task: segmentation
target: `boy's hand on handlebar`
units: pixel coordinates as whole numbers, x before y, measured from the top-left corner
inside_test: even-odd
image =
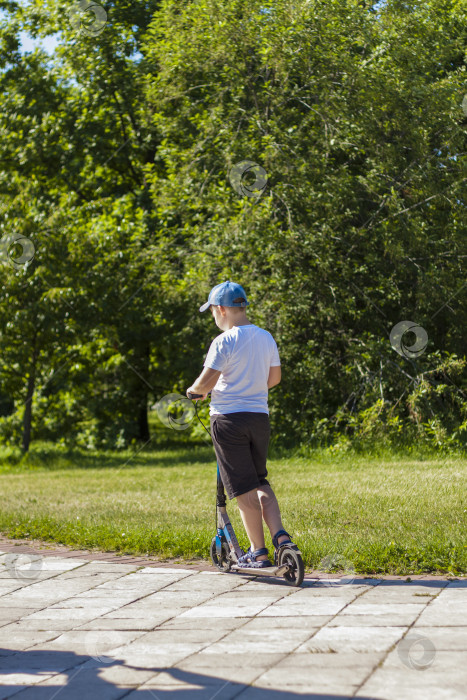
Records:
[[[209,392],[205,393],[206,394],[201,394],[198,392],[193,391],[192,387],[190,387],[189,389],[188,387],[186,394],[189,399],[195,400],[199,400],[199,399],[203,400],[207,397]]]

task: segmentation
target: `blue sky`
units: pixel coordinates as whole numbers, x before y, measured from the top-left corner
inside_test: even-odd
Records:
[[[44,38],[39,40],[37,39],[32,39],[25,31],[20,33],[21,48],[22,52],[26,52],[32,51],[40,45],[47,53],[52,54],[55,48],[59,42],[58,36],[56,35]]]
[[[59,42],[58,35],[51,36],[44,39],[33,39],[25,32],[20,32],[19,36],[21,44],[21,52],[27,52],[32,51],[40,45],[47,53],[52,54],[55,48]],[[0,19],[3,17],[8,18],[9,13],[4,10],[0,10]]]

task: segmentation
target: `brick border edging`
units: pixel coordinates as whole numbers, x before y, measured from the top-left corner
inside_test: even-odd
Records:
[[[83,558],[90,561],[105,561],[111,563],[120,563],[139,566],[156,566],[162,568],[191,568],[195,571],[215,571],[213,564],[200,559],[190,559],[184,560],[179,558],[167,559],[161,559],[154,556],[144,555],[146,556],[120,555],[114,552],[107,552],[100,550],[90,550],[74,549],[58,543],[40,540],[16,539],[9,538],[0,533],[0,551],[5,552],[24,553],[51,556],[62,556],[68,558]],[[386,575],[379,574],[371,575],[360,574],[358,578],[363,579],[397,580],[406,581],[409,577],[412,581],[421,580],[434,580],[447,581],[464,579],[465,575],[458,576],[426,574],[406,576]],[[317,579],[336,578],[318,571],[312,571],[305,574],[305,579]]]
[[[157,565],[162,567],[179,568],[187,568],[188,566],[202,570],[212,570],[212,565],[202,560],[183,560],[179,558],[167,559],[161,559],[155,556],[122,555],[115,552],[109,552],[101,550],[74,549],[68,546],[53,542],[41,540],[32,540],[20,538],[16,539],[9,538],[0,533],[0,550],[6,552],[41,554],[48,556],[63,556],[69,558],[85,559],[91,561],[102,561],[141,566]]]

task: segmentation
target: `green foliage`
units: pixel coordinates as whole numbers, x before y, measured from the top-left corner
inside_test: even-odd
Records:
[[[238,279],[251,299],[250,319],[274,333],[281,356],[284,380],[269,394],[274,448],[301,444],[339,451],[420,443],[447,451],[467,445],[465,337],[466,179],[466,8],[456,0],[434,0],[409,6],[394,0],[378,7],[355,0],[320,2],[316,0],[176,0],[106,3],[107,25],[97,36],[75,31],[59,0],[33,0],[26,9],[12,3],[0,32],[0,238],[19,234],[34,242],[35,256],[17,269],[4,260],[0,267],[0,439],[28,450],[30,439],[119,450],[148,442],[154,434],[148,407],[169,392],[184,392],[200,372],[210,340],[219,330],[197,310],[211,286],[225,279]],[[420,324],[428,334],[428,347],[416,360],[396,354],[389,339],[393,325],[406,318]],[[248,159],[266,170],[267,185],[253,197],[235,190],[229,177],[232,167]],[[18,49],[21,29],[39,38],[60,31],[60,43],[52,60],[40,50],[22,55]],[[195,421],[176,438],[204,440],[204,429]]]

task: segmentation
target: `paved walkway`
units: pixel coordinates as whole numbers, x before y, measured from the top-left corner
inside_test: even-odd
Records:
[[[285,581],[217,572],[208,564],[163,565],[129,557],[121,558],[111,554],[81,553],[55,547],[50,552],[30,545],[16,546],[3,538],[0,546],[0,699],[14,697],[20,700],[106,700],[124,698],[131,700],[264,700],[289,700],[302,697],[331,700],[358,698],[373,700],[467,700],[467,581],[425,577],[372,579],[358,578],[340,580],[307,575],[301,588],[290,587]]]

